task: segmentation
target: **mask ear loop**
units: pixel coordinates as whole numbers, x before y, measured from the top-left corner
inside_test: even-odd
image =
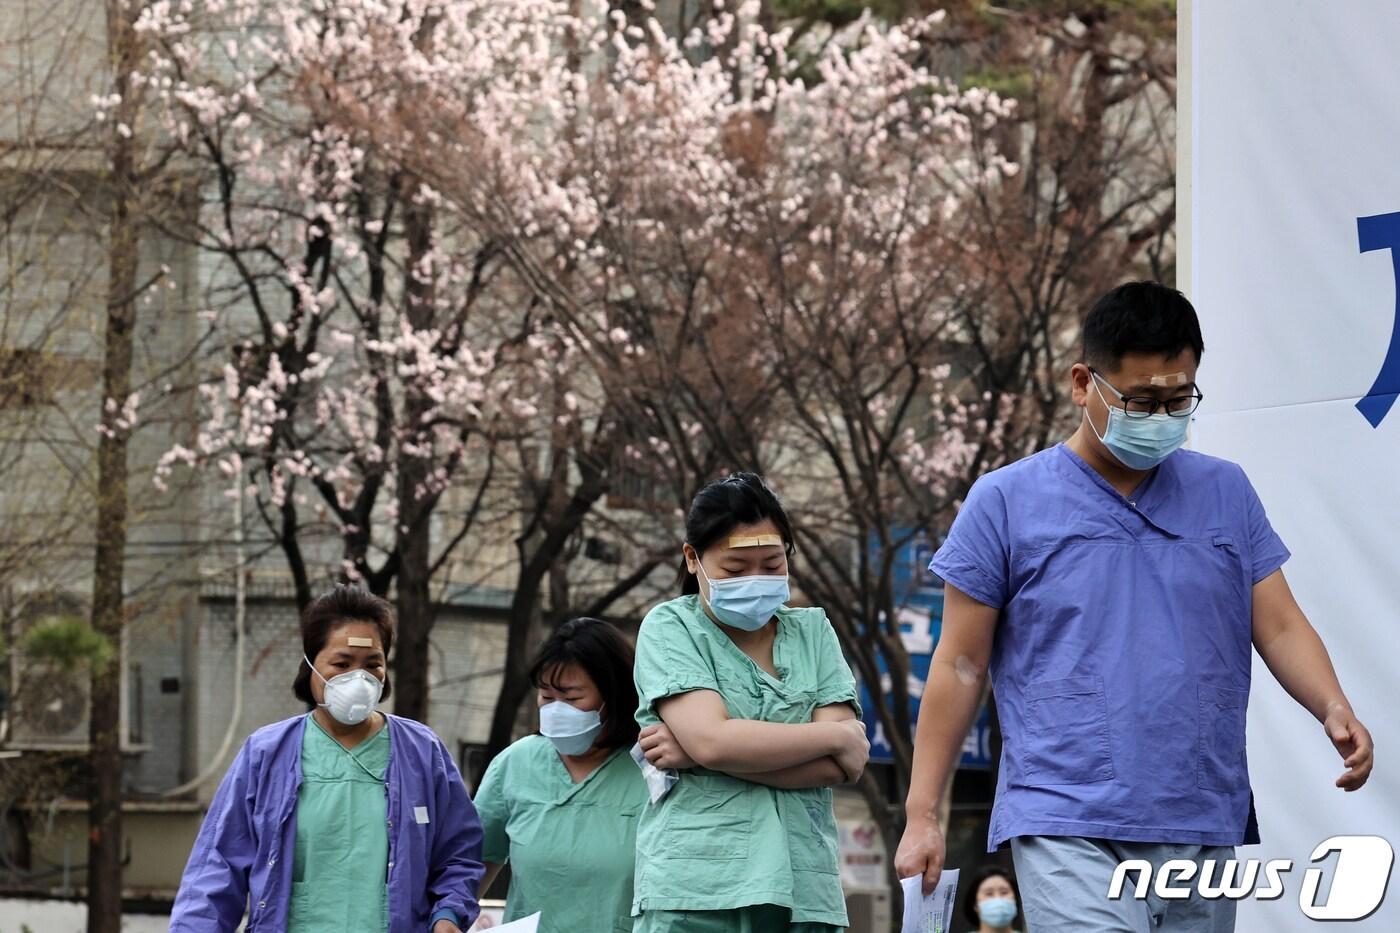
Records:
[[[705,571],[698,553],[696,560],[697,565],[698,575],[703,578],[705,582],[705,586],[700,594],[706,606],[712,606],[711,600],[713,584]]]
[[[1096,438],[1106,445],[1105,437],[1108,430],[1108,424],[1106,426],[1104,434],[1100,434],[1094,425],[1086,403],[1084,410],[1084,416]],[[1112,408],[1107,401],[1099,384],[1099,379],[1096,373],[1090,370],[1091,383],[1106,409]],[[1112,417],[1112,411],[1108,411],[1108,417],[1110,424]]]
[[[304,653],[303,660],[314,675],[322,680],[323,685],[328,685],[329,681],[316,669],[314,665]],[[323,702],[315,704],[318,708],[328,708],[328,704]]]

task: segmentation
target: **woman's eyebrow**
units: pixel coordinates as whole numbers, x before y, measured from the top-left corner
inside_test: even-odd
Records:
[[[741,549],[729,549],[720,557],[720,561],[734,561],[745,563],[752,561],[765,561],[784,556],[785,552],[781,549],[773,550],[766,548],[762,549],[752,548],[743,548]]]
[[[341,648],[332,650],[329,660],[353,660],[361,656],[347,649]],[[383,660],[384,656],[382,649],[376,649],[364,656],[368,660]]]

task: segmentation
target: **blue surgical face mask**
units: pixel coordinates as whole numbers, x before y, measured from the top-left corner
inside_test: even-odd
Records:
[[[705,579],[708,589],[707,604],[716,618],[725,625],[746,631],[755,631],[763,627],[790,598],[789,582],[787,575],[749,575],[711,581],[697,557],[700,575]]]
[[[1095,373],[1091,373],[1095,387],[1108,410],[1108,423],[1105,433],[1100,435],[1089,418],[1091,429],[1113,456],[1129,469],[1143,471],[1156,467],[1185,442],[1191,418],[1173,416],[1163,412],[1143,417],[1130,417],[1123,408],[1108,403],[1099,386],[1105,386],[1120,402],[1124,396]],[[1087,406],[1084,417],[1088,417]]]
[[[993,928],[1001,928],[1008,927],[1017,915],[1017,906],[1015,900],[1008,898],[989,898],[978,902],[977,907],[978,914],[987,925]]]
[[[592,746],[603,725],[600,710],[581,710],[563,701],[556,700],[541,706],[539,712],[541,733],[551,741],[560,754],[574,756],[585,754]]]

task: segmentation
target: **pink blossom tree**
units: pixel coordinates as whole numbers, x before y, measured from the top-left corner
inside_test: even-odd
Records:
[[[880,700],[875,711],[896,759],[894,795],[872,778],[865,787],[881,814],[904,793],[910,762],[907,670],[893,566],[905,544],[939,526],[975,474],[1017,448],[1014,395],[983,389],[986,359],[968,327],[985,295],[966,286],[971,201],[994,196],[1017,170],[991,140],[1011,105],[986,90],[957,88],[918,64],[922,37],[940,28],[938,16],[887,29],[863,19],[811,57],[789,48],[789,31],[765,27],[757,3],[729,11],[721,5],[698,31],[673,39],[656,22],[618,14],[605,26],[564,19],[549,44],[578,52],[549,58],[530,74],[549,95],[537,100],[532,83],[501,115],[483,120],[479,105],[425,79],[393,125],[361,120],[444,195],[443,209],[498,243],[519,276],[583,354],[612,402],[646,438],[645,457],[678,466],[699,451],[718,452],[725,468],[761,468],[790,495],[803,554],[793,573],[808,597],[826,607],[856,669]]]
[[[508,537],[515,551],[506,688],[494,734],[510,739],[530,643],[547,615],[604,611],[645,580],[658,559],[642,547],[637,566],[583,592],[573,592],[563,571],[622,457],[624,420],[587,372],[576,339],[523,281],[504,241],[444,208],[440,177],[404,152],[430,156],[432,143],[403,136],[405,113],[427,86],[471,102],[479,126],[523,138],[522,112],[549,105],[559,75],[560,5],[549,3],[362,3],[274,6],[242,0],[191,7],[157,4],[139,25],[158,50],[152,82],[167,133],[185,147],[206,197],[195,229],[198,246],[215,259],[208,294],[210,345],[226,356],[200,394],[200,426],[192,442],[171,448],[158,478],[181,466],[219,469],[239,480],[291,571],[299,603],[310,599],[313,578],[326,570],[397,597],[401,628],[395,659],[396,710],[423,719],[427,708],[428,639],[435,606],[430,584],[454,571],[454,554]]]
[[[304,5],[216,2],[201,6],[155,4],[137,25],[156,51],[150,84],[167,134],[184,148],[203,199],[191,236],[210,259],[206,309],[211,345],[226,357],[201,393],[200,424],[193,442],[173,447],[161,465],[162,476],[180,464],[215,467],[238,477],[291,572],[299,605],[310,600],[314,579],[327,572],[397,596],[401,625],[395,667],[398,710],[419,719],[426,715],[428,641],[433,615],[430,582],[490,512],[501,442],[528,433],[551,374],[524,316],[498,314],[495,280],[503,269],[491,242],[443,228],[434,215],[436,192],[377,151],[367,133],[326,119],[304,77],[310,67],[338,68],[353,60],[363,30],[401,26],[410,49],[431,39],[424,14],[405,23],[384,19],[376,4]]]

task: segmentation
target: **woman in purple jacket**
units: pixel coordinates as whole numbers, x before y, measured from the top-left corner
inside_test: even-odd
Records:
[[[302,619],[303,655],[293,687],[311,712],[261,728],[247,740],[219,788],[189,858],[172,912],[171,933],[232,933],[247,913],[247,930],[286,933],[456,933],[472,925],[479,911],[476,896],[482,873],[482,828],[455,764],[440,739],[425,725],[374,710],[389,693],[386,665],[396,621],[390,604],[355,587],[339,586],[309,604]]]

